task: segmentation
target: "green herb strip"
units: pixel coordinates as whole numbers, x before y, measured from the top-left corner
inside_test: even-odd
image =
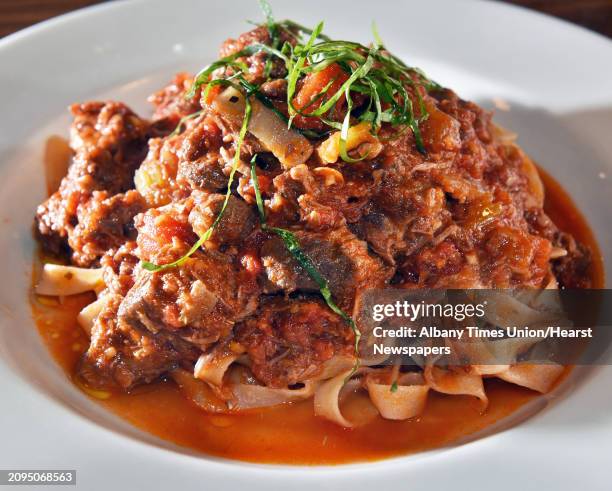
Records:
[[[277,235],[283,242],[287,250],[317,285],[321,294],[327,305],[331,310],[342,318],[350,327],[354,334],[355,339],[354,346],[356,357],[356,365],[353,370],[353,373],[358,368],[359,360],[358,350],[361,333],[352,317],[347,314],[335,303],[327,280],[321,275],[312,261],[303,251],[296,236],[291,231],[281,228],[268,226],[266,220],[265,210],[259,187],[258,179],[256,171],[256,159],[257,155],[254,155],[251,161],[251,178],[253,185],[262,230],[269,231]]]
[[[260,7],[266,18],[267,26],[270,38],[270,43],[273,49],[277,49],[279,44],[280,40],[278,32],[279,30],[278,26],[275,22],[273,16],[271,7],[269,3],[265,0],[259,0]],[[265,66],[264,73],[267,80],[269,80],[272,67],[272,57],[268,56]]]
[[[259,0],[259,4],[262,11],[266,19],[267,24],[270,31],[270,35],[272,36],[272,32],[276,32],[276,24],[273,16],[271,7],[267,0]]]

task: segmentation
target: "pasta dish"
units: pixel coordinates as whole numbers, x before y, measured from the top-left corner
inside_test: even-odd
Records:
[[[357,304],[367,289],[439,289],[586,288],[597,286],[592,245],[583,231],[554,220],[545,202],[550,190],[533,162],[516,143],[516,135],[492,123],[492,114],[443,87],[391,53],[375,31],[371,45],[328,38],[321,23],[310,30],[291,21],[276,22],[266,8],[267,22],[221,45],[219,58],[194,76],[182,72],[149,99],[154,108],[151,118],[141,117],[120,101],[81,102],[71,106],[70,165],[60,184],[36,210],[35,231],[45,264],[35,286],[39,311],[71,311],[68,323],[83,342],[66,357],[69,373],[85,392],[105,401],[145,398],[150,408],[156,405],[155,391],[177,391],[186,402],[185,423],[201,417],[231,418],[245,431],[257,427],[257,416],[285,407],[323,422],[333,441],[337,431],[357,435],[378,425],[417,422],[444,401],[470,401],[475,414],[503,414],[487,406],[505,386],[514,394],[547,393],[563,375],[564,366],[401,366],[359,356],[362,331],[356,317]],[[360,402],[352,410],[348,401],[357,396]],[[292,460],[276,455],[263,460]]]

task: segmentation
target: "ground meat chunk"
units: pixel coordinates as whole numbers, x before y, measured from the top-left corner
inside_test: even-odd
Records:
[[[348,324],[332,311],[321,300],[300,299],[286,300],[281,298],[268,300],[262,307],[257,315],[250,318],[236,327],[236,338],[246,349],[251,361],[251,369],[256,377],[265,384],[272,387],[283,387],[311,378],[317,374],[323,363],[336,355],[350,355],[353,351],[354,335]]]
[[[136,240],[136,231],[133,221],[135,215],[145,210],[145,203],[139,192],[131,190],[126,193],[121,193],[108,198],[104,192],[94,192],[90,200],[78,209],[78,224],[69,235],[69,245],[72,250],[72,262],[81,266],[89,266],[97,264],[100,257],[109,252],[116,251],[126,240]]]
[[[248,315],[256,308],[259,291],[256,282],[249,275],[239,272],[224,255],[207,253],[189,259],[181,265],[171,269],[154,273],[142,270],[118,310],[119,319],[137,329],[155,333],[166,330],[179,337],[204,349],[229,333],[234,323]]]
[[[309,257],[321,274],[326,278],[336,301],[341,307],[350,311],[356,294],[366,288],[379,288],[384,286],[392,275],[392,269],[384,265],[381,259],[370,254],[366,243],[360,240],[347,229],[343,228],[326,233],[318,233],[299,232],[295,233],[305,254]],[[268,291],[282,290],[286,292],[299,291],[318,291],[319,287],[289,253],[281,239],[272,235],[261,248],[261,258],[269,284]]]
[[[184,363],[193,363],[200,353],[194,346],[164,331],[154,333],[137,329],[117,318],[117,314],[122,298],[118,295],[111,295],[107,305],[96,320],[93,327],[90,347],[81,360],[79,367],[79,373],[89,385],[96,387],[109,387],[118,386],[126,390],[142,383],[149,383],[156,380],[168,371]]]

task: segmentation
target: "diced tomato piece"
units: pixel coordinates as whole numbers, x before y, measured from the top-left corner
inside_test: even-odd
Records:
[[[308,74],[304,79],[302,87],[293,99],[293,106],[305,114],[310,114],[317,109],[340,89],[342,85],[350,76],[338,65],[334,63],[320,71]],[[297,114],[294,120],[295,126],[306,129],[313,129],[319,127],[319,122],[317,118],[311,118]],[[343,94],[336,104],[335,112],[336,116],[343,107],[345,103],[345,97]],[[324,96],[315,101],[315,100],[331,82],[331,85]]]

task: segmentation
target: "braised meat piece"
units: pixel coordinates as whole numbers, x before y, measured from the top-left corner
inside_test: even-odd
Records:
[[[253,312],[257,306],[259,291],[256,283],[252,277],[237,270],[228,258],[220,254],[206,253],[189,259],[183,264],[175,268],[153,273],[142,270],[118,309],[118,317],[122,322],[130,325],[139,330],[157,333],[165,330],[203,349],[229,334],[234,323]]]
[[[177,178],[179,183],[186,183],[193,189],[205,191],[219,191],[226,187],[228,179],[219,164],[218,156],[214,155],[200,158],[194,161],[186,161],[184,160],[179,163]]]
[[[404,237],[404,227],[396,225],[390,218],[381,213],[373,211],[362,218],[352,229],[358,237],[367,242],[369,247],[389,264],[394,265],[397,252],[405,248],[406,244]]]
[[[265,82],[261,85],[260,90],[261,93],[270,99],[277,101],[286,101],[287,88],[288,84],[286,79],[276,79]]]
[[[556,229],[542,211],[543,189],[533,163],[497,128],[492,125],[490,114],[471,102],[463,101],[451,90],[433,91],[425,101],[429,116],[421,129],[427,152],[426,161],[411,149],[413,136],[409,134],[389,142],[381,154],[383,162],[379,188],[373,198],[374,210],[352,226],[357,235],[367,241],[373,251],[398,266],[393,282],[406,287],[453,288],[510,288],[520,285],[544,287],[551,274],[551,255]]]
[[[255,209],[247,204],[241,199],[231,195],[221,219],[216,226],[210,240],[205,244],[207,249],[218,249],[220,245],[238,245],[246,239],[256,226],[258,218]],[[189,221],[196,233],[201,236],[211,227],[222,208],[225,200],[225,195],[219,194],[195,194],[196,203],[189,215]]]
[[[88,102],[88,103],[73,105],[71,109],[74,119],[71,129],[70,145],[76,155],[75,161],[69,170],[67,179],[85,181],[89,191],[104,190],[111,194],[123,192],[133,188],[133,178],[135,169],[139,166],[145,154],[150,126],[148,122],[140,118],[124,104],[116,102]]]
[[[67,199],[64,199],[58,191],[54,193],[45,201],[38,206],[35,215],[35,233],[41,244],[43,249],[56,255],[71,253],[67,243],[68,231],[72,229],[76,222],[76,212],[81,198],[78,192],[71,192],[64,190]]]
[[[222,190],[227,184],[227,177],[224,172],[225,163],[220,154],[222,139],[221,131],[213,119],[205,115],[186,121],[180,132],[161,138],[150,139],[149,151],[144,161],[135,174],[136,189],[144,196],[149,206],[160,206],[188,197],[192,189],[211,191]]]
[[[107,304],[94,323],[91,345],[80,365],[79,372],[89,384],[99,387],[117,385],[127,390],[138,384],[152,382],[179,365],[192,366],[202,350],[230,333],[234,323],[252,313],[257,307],[259,291],[254,278],[245,272],[237,271],[227,259],[219,255],[199,255],[177,268],[163,272],[151,273],[136,266],[133,253],[135,246],[128,242],[116,254],[103,257],[105,279],[109,291],[104,293]]]
[[[106,197],[125,192],[134,187],[133,182],[134,173],[145,155],[149,124],[137,116],[124,104],[113,102],[91,102],[72,106],[71,111],[74,116],[71,132],[70,145],[75,154],[67,175],[62,181],[59,190],[38,207],[36,215],[36,231],[43,245],[53,253],[68,251],[68,241],[79,222],[79,213],[82,207],[86,205],[95,191],[105,191]],[[85,264],[91,263],[86,259]]]
[[[299,241],[302,249],[327,281],[338,305],[350,311],[355,295],[366,288],[382,288],[393,274],[392,269],[384,265],[380,258],[370,254],[366,243],[360,240],[347,229],[343,228],[320,234],[297,231],[295,234]],[[267,291],[283,291],[288,293],[295,291],[318,291],[319,288],[302,267],[289,253],[281,239],[273,235],[261,248],[261,258],[269,284]]]
[[[184,181],[193,189],[207,191],[216,191],[226,188],[228,179],[223,168],[223,163],[219,151],[222,145],[222,131],[211,117],[205,117],[201,122],[185,133],[181,149],[181,157],[179,163],[177,180],[181,185]]]
[[[90,347],[83,357],[79,366],[79,373],[87,383],[95,387],[108,387],[119,386],[127,391],[136,385],[155,381],[168,371],[184,363],[194,362],[197,358],[199,351],[192,345],[164,331],[153,333],[134,328],[129,324],[118,319],[117,314],[122,298],[118,295],[112,295],[108,300],[107,305],[97,318],[93,326]]]
[[[126,193],[121,193],[108,198],[105,192],[94,192],[92,196],[77,212],[78,224],[70,233],[68,243],[72,250],[72,260],[75,264],[85,266],[96,264],[101,256],[110,251],[115,251],[128,240],[136,240],[136,230],[133,222],[135,215],[145,210],[145,203],[139,192],[131,190]]]
[[[379,173],[373,165],[362,163],[355,163],[349,168],[318,167],[312,168],[305,165],[298,165],[275,176],[273,180],[273,188],[268,208],[271,221],[285,223],[299,223],[310,231],[325,231],[358,222],[370,205],[370,198],[378,188],[378,177]]]
[[[559,233],[556,242],[557,245],[563,248],[567,253],[565,256],[561,257],[553,262],[553,269],[557,280],[560,287],[567,288],[590,288],[591,284],[590,280],[592,263],[592,252],[582,244],[578,243],[570,234],[564,233]]]
[[[491,232],[484,244],[484,254],[482,254],[482,270],[491,278],[492,284],[499,288],[509,288],[519,285],[537,287],[542,285],[545,278],[549,272],[550,264],[551,243],[547,240],[509,227],[496,227]]]
[[[331,312],[322,300],[306,299],[292,299],[275,298],[266,301],[256,316],[250,318],[236,327],[236,338],[246,349],[251,361],[251,368],[256,377],[270,387],[284,387],[316,376],[324,362],[336,355],[351,355],[353,351],[354,335],[349,325],[337,315]]]

